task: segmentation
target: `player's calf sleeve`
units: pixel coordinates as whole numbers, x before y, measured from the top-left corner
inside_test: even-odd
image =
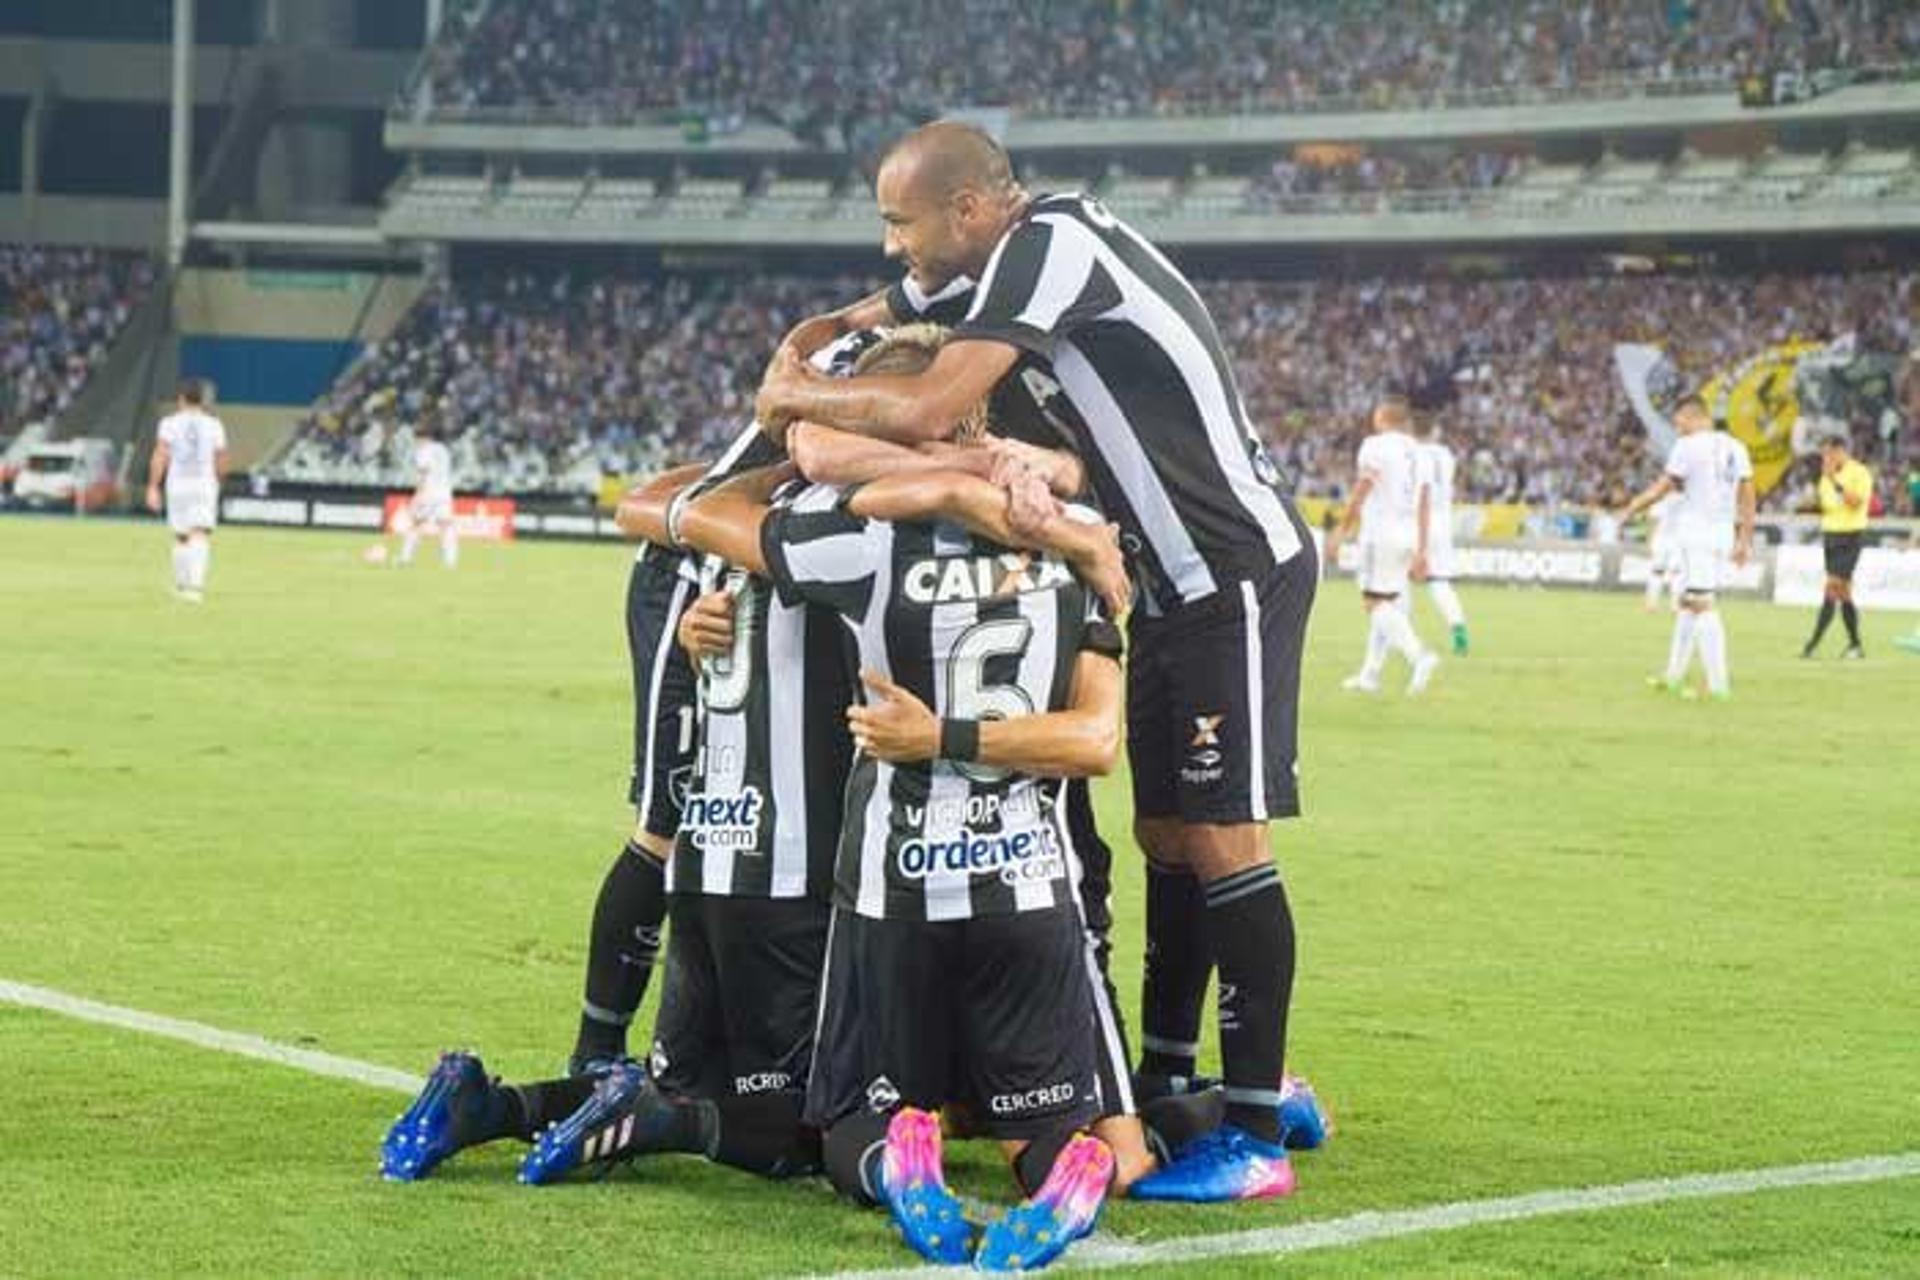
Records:
[[[1700,615],[1696,624],[1696,634],[1708,680],[1710,691],[1725,692],[1729,686],[1726,640],[1723,624],[1717,611],[1709,610]]]
[[[1225,1118],[1225,1093],[1223,1089],[1214,1088],[1196,1092],[1170,1095],[1150,1100],[1141,1106],[1140,1117],[1148,1146],[1163,1164],[1188,1143],[1203,1134],[1218,1128]]]
[[[1149,860],[1146,867],[1146,952],[1142,987],[1140,1068],[1143,1075],[1188,1076],[1194,1074],[1207,983],[1214,963],[1208,943],[1204,896],[1198,878],[1183,868],[1165,868]]]
[[[1219,973],[1219,1021],[1227,1120],[1265,1142],[1279,1141],[1278,1109],[1283,1071],[1287,1019],[1295,965],[1295,933],[1290,908],[1276,867],[1263,863],[1213,881],[1206,888],[1209,932],[1215,951]]]
[[[203,536],[197,536],[189,542],[192,585],[195,590],[204,590],[209,574],[211,551],[210,541]]]
[[[1464,609],[1460,602],[1458,594],[1451,582],[1435,580],[1428,583],[1429,593],[1440,612],[1447,626],[1456,627],[1464,625],[1465,621]]]
[[[829,1180],[838,1192],[858,1203],[871,1207],[881,1204],[881,1174],[889,1116],[861,1110],[842,1118],[827,1129],[822,1142],[823,1161]]]
[[[450,524],[443,531],[441,535],[441,549],[443,561],[448,568],[456,566],[458,559],[458,549],[459,541],[457,528]]]
[[[1841,603],[1840,608],[1841,615],[1849,636],[1850,643],[1856,647],[1861,644],[1859,629],[1859,617],[1857,607],[1851,599]]]
[[[817,1132],[801,1124],[802,1096],[792,1093],[772,1093],[752,1096],[721,1098],[713,1106],[714,1126],[705,1154],[716,1162],[774,1179],[817,1173],[821,1165],[821,1141]]]
[[[186,543],[176,542],[173,547],[171,560],[175,588],[183,590],[188,589],[191,583],[190,552]]]
[[[514,1137],[532,1143],[544,1129],[565,1119],[585,1103],[592,1093],[595,1081],[587,1077],[567,1077],[558,1079],[501,1087],[495,1090],[495,1095],[501,1102],[503,1109],[497,1116],[490,1114],[493,1123],[488,1127],[497,1129],[490,1137]]]
[[[574,1057],[586,1059],[618,1056],[626,1051],[627,1028],[642,999],[659,950],[661,925],[666,913],[665,867],[650,852],[630,840],[609,868],[596,901],[590,934],[586,984]]]
[[[1667,680],[1678,681],[1684,677],[1690,662],[1697,628],[1697,616],[1693,611],[1683,608],[1675,616],[1666,675]]]
[[[1375,616],[1382,619],[1382,634],[1389,645],[1400,652],[1410,664],[1416,661],[1426,652],[1407,615],[1396,608],[1388,606],[1375,611]]]
[[[1377,678],[1383,666],[1390,647],[1387,628],[1383,615],[1389,611],[1390,606],[1381,606],[1370,611],[1368,633],[1362,674],[1370,678]]]

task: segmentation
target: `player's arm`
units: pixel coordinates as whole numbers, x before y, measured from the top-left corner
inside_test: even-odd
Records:
[[[884,288],[841,308],[802,320],[783,339],[773,360],[777,363],[783,353],[790,352],[802,361],[835,340],[856,330],[883,326],[897,320],[888,299],[888,291]]]
[[[991,482],[961,472],[944,470],[893,475],[857,490],[849,497],[848,510],[865,519],[905,522],[945,519],[962,525],[978,536],[1006,546],[1025,547],[1048,552],[1067,562],[1117,617],[1130,605],[1130,585],[1112,526],[1079,522],[1056,510],[1032,525],[1015,524],[1006,493]]]
[[[938,442],[912,447],[802,420],[791,425],[787,437],[788,452],[799,472],[813,482],[842,488],[872,482],[893,474],[939,470],[959,470],[986,478],[993,472],[994,459],[986,450]]]
[[[1416,581],[1423,581],[1428,575],[1427,565],[1430,541],[1430,533],[1432,484],[1424,481],[1419,486],[1417,506],[1416,543],[1415,555],[1410,570],[1410,576]]]
[[[648,541],[673,550],[675,546],[667,536],[667,513],[674,497],[701,478],[709,468],[704,463],[692,463],[669,469],[624,494],[616,507],[615,524],[629,538]]]
[[[769,576],[762,543],[762,529],[770,509],[769,502],[774,491],[798,473],[790,462],[746,472],[685,502],[674,523],[681,545],[717,556],[750,573]]]
[[[159,512],[162,507],[160,492],[160,486],[170,465],[170,448],[164,440],[156,440],[150,459],[148,481],[145,498],[147,507],[152,511]]]
[[[988,720],[940,720],[913,694],[872,670],[861,671],[870,701],[848,708],[849,726],[858,747],[869,755],[896,764],[938,759],[977,763],[1044,777],[1103,776],[1116,764],[1120,746],[1121,670],[1116,658],[1086,649],[1075,658],[1069,707],[1059,711]]]
[[[230,454],[228,448],[222,447],[215,450],[214,455],[214,469],[217,488],[223,485],[229,471],[230,461]]]
[[[1358,529],[1363,505],[1375,486],[1377,478],[1373,471],[1362,471],[1359,476],[1353,491],[1344,507],[1340,520],[1327,540],[1326,558],[1330,565],[1337,560],[1338,550],[1342,544],[1349,540]]]
[[[1020,352],[1013,346],[996,340],[955,340],[942,347],[930,365],[917,374],[868,376],[836,380],[811,369],[804,360],[789,352],[776,352],[757,399],[757,417],[772,438],[783,441],[789,424],[800,419],[904,443],[944,439],[971,408],[983,400],[1012,367]]]
[[[1744,565],[1751,557],[1756,520],[1757,498],[1754,483],[1750,476],[1740,480],[1737,492],[1737,516],[1736,535],[1733,559],[1735,564]]]
[[[1850,510],[1858,510],[1866,505],[1871,495],[1873,481],[1871,472],[1863,469],[1852,473],[1854,484],[1837,483],[1842,504]]]
[[[1623,524],[1631,520],[1670,493],[1676,491],[1677,485],[1672,475],[1663,473],[1656,481],[1632,499],[1620,515]],[[1750,482],[1745,482],[1747,489],[1751,489]]]

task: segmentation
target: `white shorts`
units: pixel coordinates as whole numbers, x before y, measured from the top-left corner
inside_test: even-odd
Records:
[[[1731,531],[1724,537],[1713,534],[1698,534],[1675,540],[1682,592],[1689,594],[1713,594],[1728,584],[1730,576]]]
[[[1359,546],[1361,560],[1358,576],[1360,588],[1368,596],[1387,598],[1400,596],[1406,592],[1414,553],[1414,547],[1406,542],[1385,540],[1375,541],[1363,539]]]
[[[1681,559],[1675,538],[1663,535],[1652,539],[1649,545],[1650,562],[1649,575],[1664,575],[1678,571],[1681,566]]]
[[[409,515],[415,525],[441,526],[451,523],[453,515],[452,497],[439,495],[416,495],[409,503]]]
[[[182,535],[197,529],[210,530],[217,526],[218,506],[218,495],[216,491],[196,489],[182,491],[168,490],[166,497],[166,512],[169,525],[175,534]]]
[[[1450,581],[1455,575],[1455,548],[1450,533],[1429,538],[1427,563],[1429,580]]]

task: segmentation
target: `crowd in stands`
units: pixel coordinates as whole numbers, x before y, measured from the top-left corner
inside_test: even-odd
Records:
[[[1487,190],[1513,180],[1523,172],[1527,159],[1522,153],[1468,150],[1439,155],[1356,152],[1327,159],[1287,156],[1275,161],[1249,184],[1248,201],[1251,208],[1262,211],[1282,210],[1310,203],[1312,197],[1331,195],[1380,194],[1389,196],[1410,191],[1441,190]]]
[[[1459,394],[1438,416],[1459,457],[1462,498],[1560,507],[1618,503],[1658,469],[1614,371],[1613,344],[1640,340],[1664,345],[1687,386],[1791,336],[1828,340],[1853,331],[1875,350],[1904,353],[1913,348],[1914,276],[1879,272],[1791,276],[1603,276],[1203,282],[1201,287],[1231,351],[1253,417],[1302,492],[1339,497],[1352,482],[1352,457],[1381,388],[1448,378]],[[356,365],[306,425],[275,471],[286,479],[404,484],[414,425],[431,423],[450,437],[463,489],[593,491],[602,476],[636,475],[670,462],[714,456],[748,414],[764,363],[780,337],[797,319],[854,298],[875,282],[844,278],[741,276],[626,278],[503,272],[434,287],[397,331]]]
[[[11,435],[27,425],[54,420],[73,401],[155,279],[152,262],[137,255],[30,245],[0,245],[0,435]]]
[[[830,118],[842,122],[928,114],[963,105],[1002,106],[1039,116],[1099,116],[1411,105],[1472,91],[1575,92],[1608,81],[1729,84],[1749,72],[1895,64],[1920,58],[1920,7],[1873,0],[1200,0],[855,0],[825,5],[786,0],[516,0],[455,11],[430,56],[426,73],[435,104],[456,108],[526,106],[618,119],[661,109],[692,109],[720,119],[762,116],[793,124]]]

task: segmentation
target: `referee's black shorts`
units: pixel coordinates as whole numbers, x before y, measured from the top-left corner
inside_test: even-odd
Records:
[[[873,919],[835,908],[805,1118],[820,1130],[862,1110],[884,1115],[904,1104],[934,1111],[953,1101],[971,1104],[986,1135],[1003,1140],[1031,1139],[1052,1130],[1087,1126],[1101,1114],[1086,943],[1078,910],[1068,905],[1018,913],[941,921]]]
[[[1300,810],[1296,768],[1298,704],[1306,625],[1317,585],[1318,565],[1312,542],[1304,540],[1299,553],[1261,578],[1225,584],[1211,596],[1158,617],[1134,611],[1128,671],[1128,747],[1136,817],[1175,818],[1189,823],[1234,824],[1297,816]]]
[[[694,719],[698,680],[676,636],[680,615],[695,593],[695,585],[680,574],[681,556],[650,547],[633,564],[626,597],[626,626],[633,672],[634,742],[629,799],[644,830],[669,841],[677,833],[694,759]]]
[[[1825,571],[1829,577],[1851,582],[1854,575],[1863,545],[1863,535],[1860,531],[1848,532],[1828,532],[1823,535],[1823,547]]]

